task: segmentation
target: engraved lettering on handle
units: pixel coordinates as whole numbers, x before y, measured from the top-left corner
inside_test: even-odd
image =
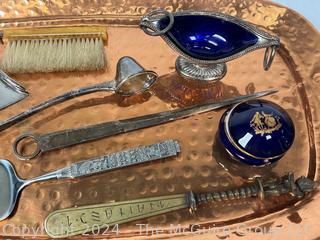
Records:
[[[131,149],[124,151],[105,156],[100,157],[90,160],[80,162],[73,164],[69,167],[69,170],[65,171],[66,176],[70,173],[69,177],[78,177],[82,176],[95,174],[103,171],[115,169],[141,163],[155,160],[168,157],[175,156],[180,152],[180,146],[178,142],[174,140],[168,140],[162,142],[150,145],[137,148]]]
[[[155,197],[133,200],[121,202],[109,203],[73,208],[58,210],[50,214],[45,221],[45,230],[50,237],[59,238],[68,237],[92,231],[98,231],[104,228],[131,221],[149,217],[189,207],[189,205],[186,194],[175,194],[177,195]]]
[[[193,212],[197,210],[197,205],[210,203],[214,204],[222,201],[227,202],[239,199],[254,198],[258,197],[262,199],[269,197],[279,196],[285,194],[289,194],[299,199],[309,194],[318,188],[319,184],[311,179],[301,176],[295,180],[293,173],[290,173],[279,178],[272,178],[264,180],[259,177],[255,178],[255,182],[247,184],[227,190],[203,193],[196,193],[190,192],[183,194],[145,198],[125,201],[84,206],[58,210],[50,213],[45,222],[45,230],[50,237],[61,238],[98,230],[118,224],[125,223],[144,218],[158,215],[180,209],[187,208]]]
[[[19,193],[27,186],[34,183],[55,179],[68,178],[72,178],[95,174],[100,172],[129,166],[155,160],[166,157],[175,156],[180,152],[179,142],[172,140],[165,141],[150,145],[136,148],[103,157],[100,157],[89,160],[76,163],[70,166],[29,179],[22,179],[18,177],[14,168],[10,162],[6,160],[0,160],[0,168],[1,172],[0,177],[2,185],[0,195],[0,221],[6,219],[13,212]]]

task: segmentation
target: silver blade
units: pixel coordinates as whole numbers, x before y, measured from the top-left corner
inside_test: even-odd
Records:
[[[264,96],[277,92],[279,90],[273,89],[269,90],[247,95],[227,99],[217,103],[209,103],[168,111],[131,118],[123,120],[120,120],[93,125],[81,128],[65,130],[47,134],[40,137],[42,153],[51,150],[74,145],[115,135],[128,132],[139,129],[150,127],[180,119],[197,114],[206,112],[245,101],[258,98]]]
[[[0,109],[3,109],[11,105],[20,101],[29,95],[28,94],[28,93],[24,88],[11,78],[2,71],[0,69]]]
[[[272,94],[279,91],[276,89],[270,89],[268,90],[259,92],[247,95],[231,98],[215,103],[209,103],[198,105],[193,106],[181,109],[179,109],[158,113],[143,116],[124,120],[120,120],[117,126],[121,125],[121,131],[122,133],[131,131],[137,129],[153,126],[164,123],[191,116],[196,114],[203,113],[207,112],[238,103],[258,98]]]

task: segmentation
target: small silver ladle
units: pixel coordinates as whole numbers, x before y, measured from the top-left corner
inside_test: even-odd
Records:
[[[110,154],[111,155],[102,156],[74,163],[67,167],[30,179],[25,180],[18,177],[12,164],[6,160],[0,160],[0,183],[1,187],[0,194],[0,221],[8,218],[14,209],[19,194],[23,188],[33,183],[50,180],[63,179],[70,179],[97,174],[103,172],[127,167],[129,166],[141,164],[149,162],[154,162],[157,160],[177,156],[181,150],[179,142],[175,140],[167,140],[159,142],[150,145],[142,146]]]
[[[73,98],[84,95],[100,91],[107,91],[114,92],[120,95],[125,96],[131,96],[140,93],[149,89],[152,84],[157,80],[158,76],[154,71],[145,70],[144,68],[131,57],[126,56],[119,59],[117,65],[117,69],[116,76],[114,80],[74,90],[53,98],[46,101],[10,118],[4,121],[0,121],[0,131],[1,131],[47,108]]]

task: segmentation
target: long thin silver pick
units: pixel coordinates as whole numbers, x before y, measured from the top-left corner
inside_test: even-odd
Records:
[[[29,160],[35,157],[41,153],[74,145],[115,135],[128,132],[139,129],[155,126],[201,113],[207,112],[227,106],[264,96],[277,92],[279,90],[273,89],[269,90],[247,95],[231,98],[215,103],[209,103],[178,109],[141,116],[127,119],[109,122],[78,128],[49,133],[44,135],[38,136],[28,133],[22,135],[17,138],[13,144],[13,149],[16,156],[20,159],[25,160]],[[19,151],[19,143],[22,143],[22,139],[31,138],[36,142],[37,147],[33,153],[29,155],[25,155]]]

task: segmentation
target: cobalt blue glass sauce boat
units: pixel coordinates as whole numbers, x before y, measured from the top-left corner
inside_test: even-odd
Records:
[[[178,73],[187,78],[207,81],[216,80],[223,78],[227,71],[226,62],[239,57],[251,51],[262,48],[266,48],[264,59],[264,69],[268,71],[274,58],[276,49],[280,44],[279,38],[271,35],[259,29],[255,26],[238,18],[220,13],[195,11],[187,11],[171,13],[161,9],[150,12],[141,18],[140,25],[141,29],[147,34],[153,36],[161,36],[168,45],[180,55],[176,61],[176,69]]]

